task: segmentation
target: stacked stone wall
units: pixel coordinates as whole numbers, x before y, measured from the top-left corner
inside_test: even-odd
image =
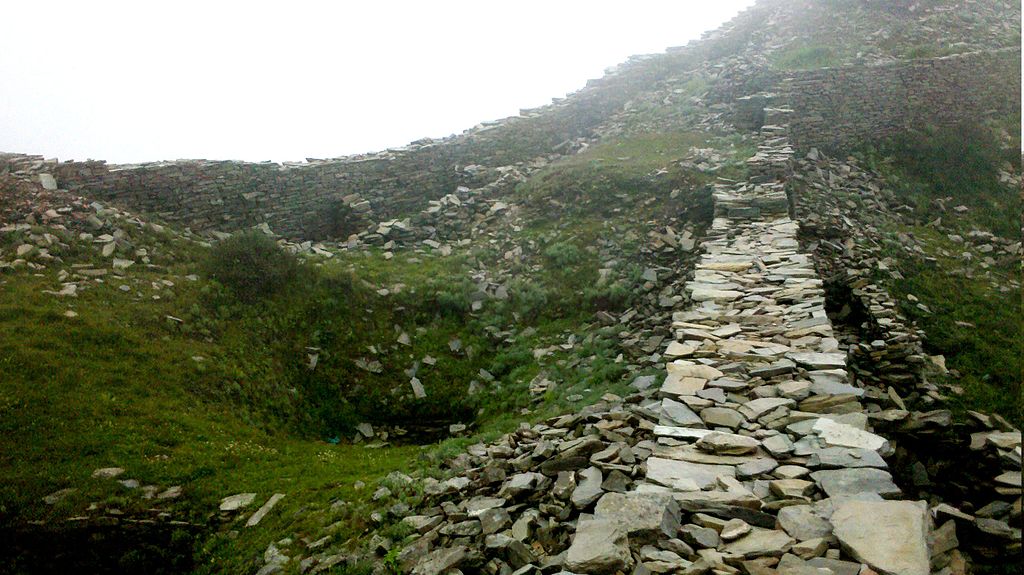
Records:
[[[497,168],[530,164],[575,151],[596,126],[619,110],[643,87],[657,84],[695,58],[690,50],[632,59],[568,97],[538,109],[522,110],[520,115],[478,126],[461,134],[440,140],[424,139],[405,147],[372,154],[288,164],[193,160],[117,166],[100,161],[50,163],[37,156],[0,155],[0,172],[21,170],[30,164],[55,176],[60,187],[103,201],[114,202],[196,230],[231,231],[266,223],[275,232],[288,237],[315,238],[333,237],[329,214],[340,202],[378,221],[420,211],[431,201],[454,191],[458,186],[479,187],[498,180],[503,172]]]
[[[779,99],[796,112],[789,127],[793,144],[800,148],[836,149],[863,141],[893,136],[910,128],[928,125],[951,126],[974,123],[987,116],[1019,113],[1021,98],[1021,50],[1017,47],[990,51],[969,53],[939,58],[904,61],[890,64],[830,68],[793,73],[778,84]]]

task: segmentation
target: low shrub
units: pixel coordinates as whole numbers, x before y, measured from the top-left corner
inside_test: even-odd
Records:
[[[543,252],[544,257],[557,269],[563,268],[580,263],[584,258],[579,248],[574,244],[567,242],[561,241],[549,245]]]
[[[259,231],[252,231],[237,234],[216,244],[211,250],[204,267],[207,276],[226,287],[240,300],[250,303],[277,293],[296,279],[299,273],[299,264],[297,258],[283,249],[269,237]]]

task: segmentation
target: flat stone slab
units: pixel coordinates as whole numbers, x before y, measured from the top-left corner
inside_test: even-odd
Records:
[[[742,556],[748,559],[766,556],[781,557],[796,541],[785,532],[780,530],[753,529],[750,533],[725,546],[724,552]]]
[[[782,398],[761,398],[750,401],[740,406],[739,411],[750,420],[754,420],[771,411],[780,407],[788,407],[797,404],[794,400]]]
[[[716,486],[720,477],[735,478],[735,468],[731,466],[702,464],[654,457],[649,457],[647,461],[647,480],[660,485],[681,491],[696,491]]]
[[[565,567],[575,573],[596,574],[608,574],[626,570],[632,562],[626,528],[616,520],[602,518],[580,519],[577,529],[567,553]]]
[[[887,469],[887,464],[877,452],[864,449],[836,447],[829,447],[817,451],[811,454],[808,460],[808,466],[814,468],[852,468],[869,467],[883,469]]]
[[[728,427],[734,429],[738,428],[746,419],[737,411],[732,409],[721,407],[710,407],[701,410],[700,415],[706,425]]]
[[[692,289],[691,296],[692,301],[732,301],[740,298],[744,296],[743,292],[732,290],[719,290],[700,288]]]
[[[690,428],[674,426],[655,425],[653,432],[655,436],[662,437],[669,437],[679,439],[687,439],[698,440],[709,434],[713,433],[713,430],[694,428]]]
[[[787,357],[803,367],[813,370],[819,370],[842,369],[846,367],[846,354],[839,352],[826,353],[818,352],[789,352]]]
[[[927,517],[927,504],[922,501],[888,501],[880,502],[858,501],[845,501],[837,507],[831,518],[834,534],[849,555],[885,575],[926,575],[930,573],[927,539],[928,524]]]
[[[802,541],[827,537],[832,534],[832,525],[826,520],[814,512],[812,507],[808,505],[794,505],[780,509],[777,516],[777,525],[797,540]]]
[[[674,537],[680,525],[680,509],[669,494],[639,493],[634,491],[625,493],[605,493],[597,503],[594,514],[595,518],[613,520],[625,527],[628,536],[634,543],[647,541],[652,542],[664,537]]]
[[[708,452],[719,455],[743,455],[755,452],[761,444],[760,440],[750,437],[736,434],[717,432],[713,432],[703,437],[697,442],[696,446],[701,449]]]
[[[880,436],[831,419],[821,418],[814,423],[811,429],[816,434],[830,447],[842,447],[862,449],[873,451],[882,456],[889,455],[894,451],[887,439]]]
[[[222,511],[235,511],[250,504],[255,500],[257,493],[241,493],[235,495],[229,496],[222,499],[219,508]]]
[[[683,377],[691,377],[700,378],[708,380],[718,378],[724,376],[724,373],[713,367],[684,360],[676,360],[666,365],[666,370],[668,374],[674,374]]]
[[[691,396],[704,389],[707,382],[705,378],[690,377],[672,373],[668,373],[660,389],[661,396]]]
[[[662,419],[659,423],[681,427],[703,427],[704,423],[702,419],[686,405],[668,398],[662,399],[661,408]]]
[[[883,470],[871,468],[846,468],[848,469],[825,470],[813,472],[811,476],[826,493],[829,497],[833,497],[863,493],[873,493],[885,498],[899,497],[903,493],[894,483],[890,474]]]

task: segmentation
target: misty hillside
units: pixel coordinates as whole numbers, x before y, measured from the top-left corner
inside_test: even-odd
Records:
[[[763,0],[689,45],[631,59],[548,106],[392,150],[288,164],[176,159],[135,165],[61,161],[16,151],[0,154],[0,487],[0,573],[365,573],[464,574],[609,573],[908,575],[1016,572],[1021,551],[1022,224],[1019,3],[999,0]]]

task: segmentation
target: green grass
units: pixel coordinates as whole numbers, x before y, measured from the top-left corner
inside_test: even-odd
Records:
[[[268,543],[287,534],[314,536],[340,521],[335,538],[339,544],[370,529],[368,493],[351,487],[358,479],[370,485],[389,471],[435,473],[441,455],[512,429],[521,421],[542,418],[581,404],[565,398],[622,389],[626,369],[616,361],[615,333],[595,333],[588,325],[595,310],[621,311],[628,304],[638,272],[607,286],[595,287],[599,260],[589,248],[601,229],[581,233],[552,227],[540,233],[508,301],[487,300],[479,313],[471,310],[474,265],[501,257],[487,250],[442,257],[404,251],[386,261],[379,250],[343,254],[331,261],[303,265],[296,281],[245,304],[224,287],[209,279],[187,280],[184,275],[199,272],[208,250],[169,241],[163,268],[134,268],[65,300],[43,292],[60,286],[55,271],[17,272],[0,276],[0,465],[6,479],[0,487],[0,529],[42,520],[56,525],[95,504],[137,516],[155,505],[113,481],[89,478],[95,468],[118,466],[145,485],[184,486],[182,498],[162,505],[177,517],[205,524],[221,497],[239,492],[256,491],[262,501],[277,491],[288,495],[266,522],[234,539],[225,535],[230,524],[200,535],[196,552],[201,572],[251,572]],[[453,440],[439,446],[368,449],[346,443],[356,422],[405,425],[432,419],[441,425],[455,420],[474,424],[478,438]],[[439,361],[416,374],[428,391],[426,400],[413,399],[405,370],[428,354]],[[525,389],[541,370],[559,384],[554,393],[535,399]],[[566,342],[571,335],[580,338],[574,349],[535,359],[532,350]],[[56,506],[43,505],[41,497],[67,487],[78,489]],[[70,261],[91,261],[93,253],[74,244],[62,255]],[[354,358],[380,361],[381,373],[371,373],[354,366]],[[319,348],[319,363],[313,371],[307,368],[307,347]],[[492,329],[518,335],[513,343],[490,335]],[[481,380],[481,392],[471,397],[465,392],[473,379]],[[451,338],[461,339],[463,352],[449,349]],[[480,379],[481,368],[496,376],[492,383]],[[170,279],[174,287],[154,289],[154,283]],[[339,499],[352,504],[332,511],[331,503]],[[410,336],[409,346],[397,342],[402,331]]]
[[[958,130],[928,130],[908,134],[867,153],[870,165],[881,173],[897,196],[913,208],[905,218],[910,223],[893,223],[887,230],[891,239],[885,251],[897,260],[904,280],[883,279],[901,303],[902,311],[926,331],[926,351],[946,356],[947,366],[961,373],[963,377],[949,382],[963,388],[963,394],[953,400],[959,408],[1000,413],[1020,427],[1024,422],[1024,398],[1020,392],[1024,373],[1024,301],[1019,290],[1007,289],[1011,280],[1022,281],[1019,259],[997,255],[990,264],[983,265],[980,257],[968,262],[960,254],[969,249],[929,224],[939,219],[952,232],[964,236],[973,230],[989,231],[1003,238],[1019,238],[1020,198],[1016,190],[998,181],[999,169],[1020,173],[1020,159],[1017,153],[1000,144],[988,128],[965,128]],[[910,233],[922,243],[927,259],[914,255],[897,239],[901,233]],[[908,295],[916,296],[932,313],[926,312],[909,300]],[[967,212],[953,212],[954,206],[967,205]]]
[[[755,152],[749,143],[688,132],[672,132],[613,138],[589,148],[585,152],[561,159],[542,170],[517,189],[517,194],[538,222],[546,222],[555,215],[574,222],[588,217],[601,222],[613,217],[623,222],[634,222],[661,216],[680,215],[687,220],[697,222],[711,219],[710,195],[700,190],[717,176],[740,178],[745,172],[744,160]],[[679,166],[679,161],[687,156],[691,147],[714,148],[731,160],[726,167],[713,175],[688,170]],[[681,190],[675,199],[671,198],[673,190]]]
[[[949,383],[963,388],[963,395],[952,397],[957,408],[999,413],[1019,427],[1024,426],[1024,395],[1020,394],[1024,369],[1024,315],[1020,293],[1015,291],[1004,292],[993,288],[992,283],[978,272],[973,279],[958,271],[965,264],[959,259],[939,255],[937,263],[903,258],[900,267],[905,280],[890,282],[893,295],[901,302],[901,311],[923,328],[927,335],[926,348],[929,353],[945,355],[947,367],[962,373],[961,379],[948,379]],[[929,253],[938,254],[939,250],[953,251],[957,246],[929,228],[915,228],[910,231],[923,240]],[[1013,277],[1013,264],[997,268],[994,275],[998,278]],[[926,312],[908,299],[908,294],[917,297],[931,312]]]
[[[842,60],[833,46],[816,44],[790,47],[783,51],[773,54],[771,60],[773,67],[782,70],[802,70],[829,67],[837,64]]]
[[[253,414],[231,402],[208,401],[198,390],[219,386],[238,365],[218,365],[216,358],[224,351],[221,345],[199,342],[171,329],[163,316],[176,307],[169,299],[136,301],[111,287],[100,287],[72,301],[79,317],[64,318],[66,302],[39,292],[52,284],[47,279],[27,275],[6,278],[0,309],[0,369],[5,374],[0,392],[0,465],[6,478],[0,487],[0,525],[36,520],[53,521],[82,513],[90,503],[141,513],[155,504],[113,481],[90,478],[93,469],[111,466],[125,467],[128,477],[163,488],[180,484],[186,490],[181,502],[159,505],[175,509],[176,518],[202,521],[225,495],[247,491],[258,492],[263,500],[275,491],[289,494],[265,523],[237,540],[214,544],[200,557],[223,566],[225,561],[248,562],[284,529],[303,529],[302,521],[291,516],[301,505],[327,506],[332,500],[364,497],[351,488],[356,480],[371,481],[393,470],[407,467],[419,450],[415,447],[368,450],[357,446],[329,444],[290,433],[271,419],[254,426]],[[68,486],[79,490],[56,506],[42,504],[41,497]],[[202,370],[192,356],[205,356],[210,366]],[[359,521],[346,522],[357,533]]]
[[[911,132],[880,145],[878,149],[869,153],[872,165],[886,176],[889,183],[900,197],[914,208],[914,215],[923,222],[942,217],[945,224],[967,231],[976,226],[1006,238],[1019,236],[1020,197],[999,181],[999,169],[1020,174],[1019,140],[1016,146],[1003,147],[995,140],[991,130],[981,126],[965,126],[956,130],[925,129],[919,132]],[[951,211],[958,205],[965,205],[970,211],[962,215]]]

